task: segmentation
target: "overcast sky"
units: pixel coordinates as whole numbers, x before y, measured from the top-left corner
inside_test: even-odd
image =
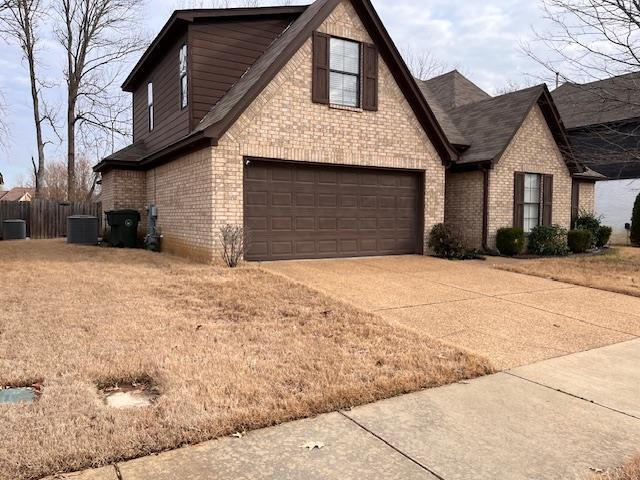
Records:
[[[537,64],[523,55],[519,48],[520,43],[532,37],[532,28],[545,28],[542,13],[536,0],[373,0],[374,5],[398,47],[403,50],[409,47],[414,51],[427,50],[435,57],[452,68],[457,68],[491,94],[510,81],[520,84],[531,83],[531,76],[545,75]],[[31,156],[36,156],[27,70],[15,46],[0,43],[0,90],[4,94],[10,129],[10,137],[6,151],[0,150],[0,170],[4,175],[6,190],[29,176]],[[185,4],[191,0],[147,0],[146,9],[146,23],[151,36],[155,35],[180,1]],[[62,52],[52,39],[43,44],[43,62],[46,73],[54,81],[61,81],[61,66],[64,61]],[[46,151],[48,159],[65,157],[64,145],[47,145]],[[63,97],[59,89],[48,94],[62,106]],[[310,1],[300,1],[295,3],[306,4]]]

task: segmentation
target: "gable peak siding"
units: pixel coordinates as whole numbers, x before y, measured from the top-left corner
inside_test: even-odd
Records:
[[[255,157],[345,165],[408,169],[426,172],[425,207],[425,231],[444,219],[444,168],[441,160],[383,59],[379,57],[379,110],[375,111],[347,108],[336,108],[312,102],[312,34],[304,44],[222,137],[213,151],[214,165],[214,229],[226,223],[242,223],[243,173],[243,157]],[[349,0],[342,0],[317,30],[320,32],[365,43],[373,43]]]
[[[191,63],[192,113],[191,124],[195,127],[211,109],[231,88],[296,17],[289,15],[273,17],[258,19],[231,19],[194,23],[189,26],[189,36]]]
[[[490,174],[488,246],[495,249],[496,235],[498,228],[514,226],[514,172],[521,172],[545,175],[553,175],[553,192],[552,223],[558,224],[568,229],[571,223],[571,214],[572,180],[569,170],[539,107],[535,105],[531,110],[519,130]]]

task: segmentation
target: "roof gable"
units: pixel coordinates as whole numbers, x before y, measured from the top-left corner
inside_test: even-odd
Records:
[[[535,105],[539,106],[550,130],[563,155],[569,169],[573,173],[581,173],[585,169],[574,160],[568,138],[556,107],[546,85],[537,86],[495,97],[479,102],[462,106],[449,112],[450,117],[471,141],[471,146],[464,153],[458,164],[470,164],[481,163],[494,164],[500,160],[511,142],[524,123],[529,113]]]
[[[275,16],[286,16],[297,17],[305,11],[308,6],[288,6],[284,7],[227,8],[223,9],[204,9],[178,10],[174,12],[136,64],[123,83],[122,87],[124,91],[132,92],[139,81],[161,56],[165,55],[165,48],[173,42],[180,35],[184,34],[189,24],[205,22],[215,22],[228,21],[232,19],[249,22]]]
[[[316,0],[268,49],[265,53],[210,111],[196,128],[195,132],[206,132],[207,136],[218,139],[230,128],[243,112],[309,38],[312,34],[333,11],[341,0]],[[420,123],[443,160],[447,161],[456,158],[456,152],[449,143],[443,130],[429,106],[369,0],[350,0],[373,41],[378,47],[381,55],[408,101]]]
[[[476,103],[491,98],[491,96],[463,75],[457,70],[452,71],[422,82],[425,87],[443,108],[450,110],[469,104]]]

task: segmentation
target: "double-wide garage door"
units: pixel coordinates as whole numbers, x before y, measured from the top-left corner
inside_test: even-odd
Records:
[[[252,160],[245,163],[244,180],[244,220],[248,238],[248,261],[408,254],[419,253],[421,246],[422,220],[421,175],[416,172],[303,164],[299,163]]]

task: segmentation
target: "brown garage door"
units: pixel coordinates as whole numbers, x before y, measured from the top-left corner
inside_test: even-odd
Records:
[[[413,172],[252,160],[245,163],[244,180],[244,219],[249,238],[248,260],[270,260],[406,254],[417,253],[420,249],[421,175]]]

